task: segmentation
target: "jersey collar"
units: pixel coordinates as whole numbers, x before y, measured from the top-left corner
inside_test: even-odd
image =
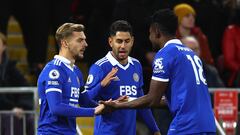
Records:
[[[172,39],[170,40],[164,44],[164,48],[165,47],[170,44],[174,43],[175,44],[182,44],[182,42],[178,39]]]
[[[128,56],[128,61],[127,65],[124,66],[119,63],[112,55],[111,52],[108,52],[106,56],[106,57],[113,66],[117,65],[121,68],[125,70],[129,67],[129,63],[133,65],[134,65],[133,61],[132,61],[131,57]]]
[[[54,58],[57,59],[58,59],[64,63],[69,69],[73,71],[73,68],[75,65],[72,67],[70,66],[71,62],[71,61],[64,57],[59,55],[55,55]]]

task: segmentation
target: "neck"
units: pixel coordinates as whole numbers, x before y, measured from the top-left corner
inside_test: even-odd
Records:
[[[180,35],[183,37],[188,36],[190,35],[191,29],[189,28],[184,27],[180,25],[179,28]]]
[[[163,37],[161,47],[162,49],[166,43],[170,40],[175,39],[175,37],[169,36],[167,37]]]
[[[60,49],[59,55],[66,58],[67,59],[71,62],[70,65],[73,66],[75,62],[75,59],[65,51],[61,50]]]
[[[125,59],[118,62],[122,65],[126,65],[128,63],[128,59]]]

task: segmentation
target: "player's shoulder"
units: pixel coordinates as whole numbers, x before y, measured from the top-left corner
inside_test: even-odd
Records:
[[[96,61],[93,65],[98,66],[100,67],[105,65],[105,64],[109,62],[108,58],[106,56]]]
[[[48,70],[55,69],[61,69],[63,66],[63,64],[61,60],[57,59],[54,59],[52,60],[46,64],[45,68],[43,68],[47,70],[48,68]]]
[[[173,56],[181,55],[183,53],[191,52],[193,51],[189,48],[182,44],[172,43],[169,44],[161,49],[157,52],[156,56],[160,55]]]
[[[59,61],[55,59],[51,60],[53,61],[48,62],[45,66],[42,71],[42,74],[49,74],[51,72],[62,73],[63,71],[62,63]]]
[[[130,59],[135,63],[139,63],[140,65],[140,61],[137,59],[133,57],[129,56]]]
[[[92,64],[90,68],[90,72],[100,72],[104,69],[108,67],[110,67],[109,64],[110,63],[108,59],[106,58],[108,57],[104,57],[98,60],[93,64]]]
[[[133,57],[129,56],[129,58],[135,66],[135,63],[137,65],[141,65],[141,62],[137,59]]]
[[[106,56],[96,61],[92,66],[92,68],[96,68],[100,69],[104,67],[109,67],[110,62],[108,58]]]

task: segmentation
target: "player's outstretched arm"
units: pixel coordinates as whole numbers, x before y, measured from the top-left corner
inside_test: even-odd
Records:
[[[111,102],[105,101],[100,101],[100,103],[105,104],[107,106],[119,109],[122,108],[137,108],[154,107],[160,107],[161,105],[160,103],[162,96],[167,88],[168,83],[167,82],[163,82],[154,80],[151,80],[150,87],[150,89],[147,95],[145,95],[135,100],[128,102],[120,103],[109,101]]]
[[[95,115],[99,115],[103,113],[105,106],[103,104],[99,104],[95,109],[94,113]]]
[[[62,103],[62,94],[59,92],[48,92],[46,95],[50,110],[53,115],[65,116],[74,117],[90,117],[94,116],[94,113],[95,109],[93,108],[81,108],[68,105],[69,104]]]
[[[79,100],[77,101],[79,101],[79,105],[83,107],[94,107],[98,106],[98,103],[91,99],[87,91],[82,91],[84,92],[81,92],[79,96]],[[84,87],[80,88],[83,89],[84,89]]]

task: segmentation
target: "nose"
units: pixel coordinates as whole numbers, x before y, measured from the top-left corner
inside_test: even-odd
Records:
[[[87,47],[88,45],[85,39],[84,41],[84,46]]]
[[[124,40],[121,44],[121,48],[125,48],[127,44]]]

